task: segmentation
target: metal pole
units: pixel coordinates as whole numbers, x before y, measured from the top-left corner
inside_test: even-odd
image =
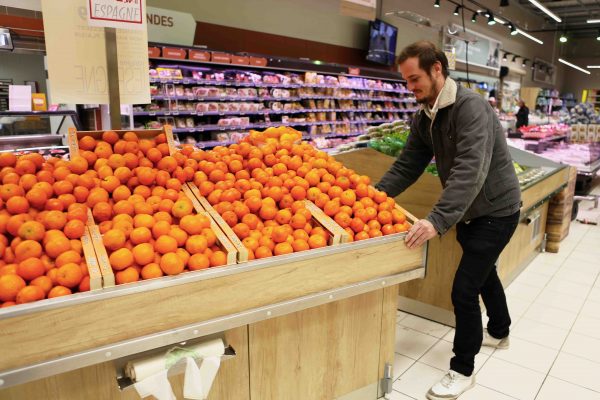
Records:
[[[110,129],[121,130],[120,100],[119,79],[117,45],[116,32],[116,28],[105,28],[105,37],[107,76],[109,103],[109,109],[111,125]]]

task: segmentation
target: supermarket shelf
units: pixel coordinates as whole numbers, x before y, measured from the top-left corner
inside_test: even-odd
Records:
[[[374,112],[394,112],[403,113],[416,111],[413,109],[400,109],[391,108],[387,109],[311,109],[289,110],[271,110],[267,109],[258,111],[235,111],[221,112],[217,111],[209,112],[187,111],[153,111],[133,112],[133,116],[230,116],[261,115],[268,115],[309,113],[330,112],[350,113],[353,112],[359,113]]]
[[[364,87],[337,85],[315,84],[293,84],[253,82],[227,81],[206,80],[189,78],[174,79],[150,78],[150,83],[173,84],[180,84],[187,85],[191,84],[196,85],[209,85],[231,87],[246,87],[259,88],[264,87],[292,89],[305,88],[319,88],[338,89],[353,90],[376,91],[404,94],[410,94],[411,92],[405,89],[391,88],[382,88]]]
[[[294,97],[288,97],[284,98],[280,97],[262,97],[256,96],[250,97],[228,96],[205,97],[189,96],[178,96],[156,95],[152,95],[151,100],[176,100],[199,101],[281,101],[290,101],[313,100],[327,99],[340,100],[369,101],[385,101],[403,103],[417,103],[413,98],[378,97],[348,97],[332,96],[306,95]]]
[[[379,119],[375,120],[364,120],[342,121],[331,121],[301,122],[281,122],[257,123],[240,126],[203,125],[192,128],[174,128],[172,133],[189,133],[213,131],[222,131],[241,130],[258,129],[282,126],[312,126],[333,125],[356,124],[379,124],[393,121],[391,119]]]

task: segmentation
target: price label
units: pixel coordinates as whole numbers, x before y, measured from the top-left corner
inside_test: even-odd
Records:
[[[154,111],[152,111],[147,114],[150,116],[156,116],[156,112]]]

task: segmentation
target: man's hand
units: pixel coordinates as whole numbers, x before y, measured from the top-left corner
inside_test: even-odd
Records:
[[[430,239],[437,235],[437,231],[429,221],[425,219],[421,219],[416,222],[411,228],[408,233],[405,239],[406,244],[409,249],[413,249],[418,247]]]

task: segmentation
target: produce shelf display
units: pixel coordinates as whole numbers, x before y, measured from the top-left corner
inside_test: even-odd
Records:
[[[416,101],[400,80],[324,75],[308,71],[304,72],[257,70],[249,66],[224,66],[187,60],[183,63],[164,64],[165,60],[151,60],[151,104],[134,106],[131,117],[136,128],[156,129],[166,124],[174,125],[174,134],[183,142],[206,148],[205,142],[238,143],[250,129],[259,129],[283,125],[303,128],[305,134],[316,137],[329,134],[348,134],[362,132],[371,125],[398,120],[409,119],[416,110]]]
[[[4,307],[67,295],[73,292],[92,290],[187,272],[196,273],[208,268],[226,268],[232,264],[315,249],[406,232],[415,218],[382,193],[373,188],[368,177],[359,175],[301,139],[303,134],[286,126],[251,132],[242,142],[205,151],[189,146],[175,149],[171,126],[158,130],[69,132],[70,161],[43,157],[38,154],[17,155],[0,153],[0,197],[0,299]]]

